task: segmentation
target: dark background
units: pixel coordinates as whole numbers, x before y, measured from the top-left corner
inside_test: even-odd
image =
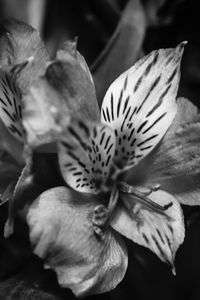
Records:
[[[182,67],[182,74],[179,95],[188,98],[200,108],[200,26],[199,1],[189,0],[143,0],[132,1],[142,11],[133,12],[133,19],[127,18],[127,24],[134,27],[133,32],[128,31],[127,27],[120,23],[121,17],[126,18],[123,13],[128,1],[124,0],[56,0],[22,0],[0,0],[0,17],[13,16],[32,25],[39,29],[52,57],[65,40],[78,36],[78,49],[85,57],[93,72],[100,104],[104,91],[112,80],[141,56],[156,48],[173,47],[183,40],[189,41],[185,51]],[[186,240],[177,253],[176,264],[177,275],[173,276],[169,267],[163,263],[150,251],[127,241],[129,256],[129,266],[125,277],[121,284],[112,292],[101,295],[88,297],[92,299],[129,299],[144,300],[148,299],[159,300],[200,300],[200,208],[194,207],[184,207],[186,230]],[[0,238],[0,299],[75,299],[70,291],[60,289],[57,283],[55,274],[50,271],[43,271],[42,262],[36,257],[31,255],[25,224],[18,220],[16,224],[16,234],[7,240],[3,239],[2,232]],[[110,73],[106,83],[104,78],[100,78],[99,63],[106,71],[106,64],[114,72]],[[117,29],[120,33],[118,40],[102,55],[102,51],[110,42]],[[6,217],[7,207],[0,207],[0,219],[1,233]],[[140,12],[145,19],[140,21]],[[125,60],[118,61],[121,55]],[[130,47],[130,40],[134,41]]]

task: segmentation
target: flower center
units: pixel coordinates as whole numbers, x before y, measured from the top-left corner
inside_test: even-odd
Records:
[[[160,186],[156,185],[150,188],[145,191],[141,191],[134,187],[129,185],[125,182],[119,181],[112,189],[108,203],[108,205],[106,206],[102,204],[98,205],[95,207],[92,221],[95,234],[99,237],[104,238],[104,233],[107,227],[108,227],[119,198],[121,199],[126,207],[133,217],[137,218],[137,216],[141,208],[144,209],[155,212],[168,218],[170,217],[166,214],[166,210],[171,207],[173,203],[171,201],[166,205],[162,206],[153,201],[148,197],[151,193],[159,190]]]

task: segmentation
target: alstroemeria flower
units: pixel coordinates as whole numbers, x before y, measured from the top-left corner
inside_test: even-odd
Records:
[[[69,187],[56,187],[41,194],[33,203],[28,211],[27,220],[30,230],[30,238],[34,249],[34,253],[46,260],[46,266],[54,269],[57,273],[59,284],[63,287],[69,287],[77,296],[94,293],[100,293],[111,290],[123,279],[127,266],[127,255],[126,248],[118,233],[151,250],[163,261],[171,264],[174,272],[174,260],[176,251],[184,239],[184,224],[181,207],[175,197],[160,186],[159,176],[154,176],[158,180],[152,184],[147,184],[154,175],[148,170],[155,169],[155,158],[150,161],[151,154],[157,153],[162,145],[162,140],[165,135],[174,138],[177,121],[171,126],[177,112],[177,106],[176,98],[180,76],[180,65],[184,42],[174,49],[162,49],[152,52],[140,60],[132,67],[115,80],[108,90],[104,98],[101,110],[101,123],[92,121],[83,117],[73,115],[70,124],[64,131],[58,143],[58,157],[60,169],[64,179]],[[29,133],[29,119],[25,119],[24,124]],[[179,147],[177,155],[181,155],[183,149]],[[141,180],[139,175],[143,172],[145,176]],[[162,154],[167,160],[168,152]],[[179,135],[178,142],[183,141]],[[32,118],[30,124],[34,124]]]

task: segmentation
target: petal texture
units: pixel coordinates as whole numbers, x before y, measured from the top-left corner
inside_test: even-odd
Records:
[[[158,143],[164,135],[174,119],[177,110],[176,99],[180,75],[180,63],[183,51],[184,42],[174,49],[162,49],[152,52],[139,61],[131,68],[120,76],[109,88],[104,98],[101,113],[101,118],[102,122],[110,126],[115,132],[117,140],[116,147],[117,151],[115,157],[116,164],[122,169],[127,169],[135,165],[151,151]]]
[[[176,197],[181,203],[189,205],[200,205],[199,195],[200,187],[200,155],[199,151],[200,145],[200,122],[196,121],[179,127],[175,133],[167,138],[161,145],[152,161],[151,167],[148,172],[148,176],[146,180],[149,184],[157,183],[161,184],[162,188],[175,195]]]
[[[127,264],[127,254],[124,246],[116,233],[109,230],[105,234],[105,239],[98,239],[94,234],[91,221],[91,212],[93,211],[95,203],[94,199],[87,199],[80,194],[61,187],[59,187],[45,192],[34,202],[29,210],[27,217],[27,221],[30,229],[30,239],[34,249],[34,253],[40,257],[46,260],[46,266],[54,269],[57,274],[58,281],[61,286],[70,288],[76,296],[80,296],[97,293],[102,293],[113,289],[122,279],[126,270]]]
[[[117,231],[134,242],[146,247],[152,251],[163,261],[169,263],[174,267],[174,262],[175,254],[179,246],[184,241],[184,223],[181,208],[176,199],[166,192],[160,190],[153,193],[148,197],[156,203],[162,206],[172,203],[173,205],[166,210],[166,215],[161,214],[146,208],[142,205],[137,204],[137,202],[123,195],[123,198],[125,206],[121,206],[118,210],[115,217],[112,222],[112,227]]]
[[[23,127],[22,122],[22,118],[20,92],[18,88],[16,86],[14,81],[12,77],[9,73],[2,70],[0,70],[0,117],[6,127],[12,135],[20,141],[23,142],[25,133]]]
[[[89,124],[79,121],[74,120],[67,128],[63,138],[59,144],[59,162],[62,174],[66,182],[74,189],[81,192],[97,193],[108,177],[112,162],[115,150],[115,136],[112,130],[105,125]]]
[[[49,57],[47,52],[42,41],[41,40],[38,32],[30,26],[22,22],[9,18],[1,20],[0,25],[0,61],[0,65],[5,68],[9,68],[15,65],[20,64],[27,60],[28,58],[33,57],[34,63],[26,67],[18,76],[17,82],[21,92],[25,93],[33,82],[39,75],[43,74],[45,65],[49,61]]]

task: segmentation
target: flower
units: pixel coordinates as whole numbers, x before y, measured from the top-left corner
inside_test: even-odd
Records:
[[[188,195],[193,193],[193,204],[198,204],[198,183],[190,183],[193,176],[200,177],[195,163],[199,162],[197,133],[199,125],[197,111],[188,101],[180,98],[177,106],[176,98],[180,74],[180,64],[184,43],[173,49],[162,49],[152,52],[140,60],[132,67],[115,80],[108,90],[104,98],[101,110],[101,123],[99,120],[94,97],[94,105],[80,110],[81,100],[76,98],[76,91],[80,89],[85,90],[79,77],[74,75],[77,81],[72,84],[69,80],[68,67],[72,59],[66,51],[58,53],[58,59],[47,68],[45,76],[32,89],[25,106],[23,123],[27,133],[27,139],[33,147],[42,124],[29,116],[32,108],[36,104],[34,111],[37,111],[39,96],[43,101],[43,108],[48,102],[47,91],[47,86],[53,86],[61,99],[65,99],[72,115],[68,126],[64,127],[57,140],[60,171],[68,186],[59,186],[46,191],[37,198],[30,207],[27,214],[27,220],[30,230],[30,238],[35,253],[46,261],[45,267],[56,270],[59,283],[62,287],[68,287],[78,296],[95,293],[100,293],[111,290],[122,280],[127,268],[127,251],[119,233],[133,241],[150,249],[163,261],[171,264],[175,273],[174,260],[176,251],[184,239],[184,224],[181,207],[177,200],[189,204]],[[173,183],[177,182],[186,183],[183,190],[179,184],[177,191]],[[76,114],[74,108],[77,102],[79,109]],[[194,115],[197,120],[189,124]],[[87,75],[87,80],[91,83],[91,77]]]
[[[34,151],[37,143],[37,149],[33,156],[32,146],[30,140],[27,142],[26,132],[22,122],[23,114],[24,116],[23,107],[25,106],[26,96],[31,88],[44,73],[49,63],[49,68],[55,66],[54,70],[56,71],[56,67],[53,60],[50,65],[50,59],[46,49],[37,31],[30,26],[14,19],[3,19],[0,24],[0,47],[1,51],[0,58],[0,130],[2,154],[1,159],[1,168],[3,175],[1,179],[1,190],[3,195],[1,199],[3,203],[10,199],[9,204],[9,216],[5,228],[5,236],[9,236],[13,230],[13,220],[16,213],[19,209],[24,206],[26,201],[22,201],[22,194],[28,189],[32,189],[34,197],[37,196],[39,183],[39,191],[45,190],[47,184],[44,179],[47,179],[47,175],[41,177],[41,166],[46,167],[46,161],[49,157],[45,147],[46,144],[49,152],[55,152],[55,140],[62,130],[62,127],[66,127],[69,121],[69,109],[64,102],[62,107],[55,89],[49,88],[49,92],[51,96],[45,109],[42,109],[42,105],[38,102],[40,106],[36,112],[41,118],[42,122],[38,124],[36,120],[37,116],[34,112],[35,106],[28,110],[32,109],[31,114],[27,117],[33,117],[35,124],[42,129],[34,139]],[[74,61],[79,69],[79,76],[88,76],[88,68],[81,56],[77,53],[77,57]],[[81,99],[81,105],[84,105],[86,110],[90,103],[87,96],[87,104],[84,98],[84,91],[78,91],[75,96]],[[73,54],[73,42],[69,45],[65,45]],[[62,50],[58,53],[62,58]],[[35,156],[37,159],[37,167],[35,164]],[[39,173],[40,178],[34,173]],[[37,95],[40,101],[41,95]],[[11,169],[10,160],[13,164]],[[32,101],[28,101],[27,106]],[[7,158],[7,153],[11,158]],[[34,181],[37,181],[36,186]]]

